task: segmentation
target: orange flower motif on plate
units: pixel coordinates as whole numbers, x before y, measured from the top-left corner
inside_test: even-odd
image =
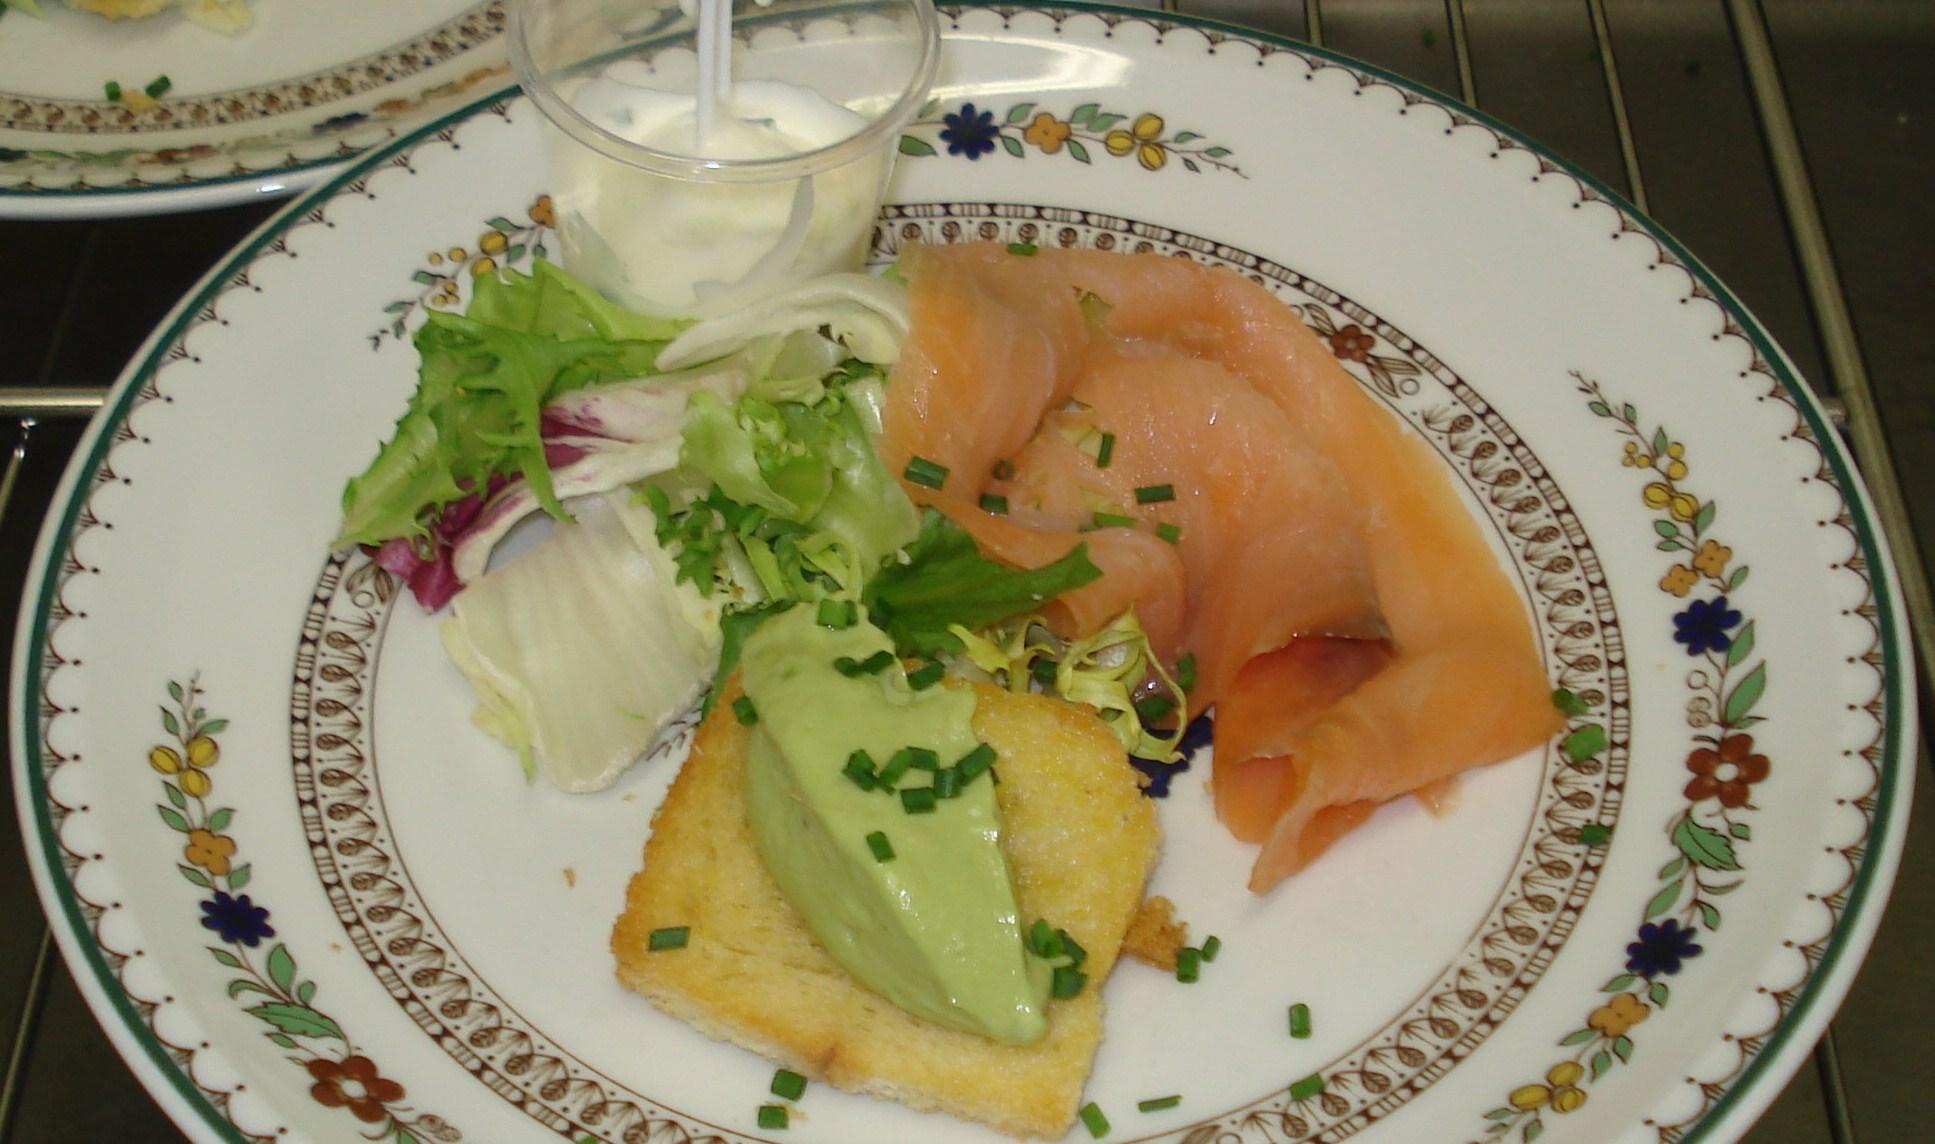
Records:
[[[206,870],[217,877],[223,877],[230,873],[232,856],[236,853],[237,844],[232,838],[201,828],[189,830],[187,843],[184,847],[184,855],[187,861]]]
[[[1045,111],[1035,115],[1023,133],[1023,138],[1046,154],[1054,154],[1060,150],[1072,131],[1072,125]]]

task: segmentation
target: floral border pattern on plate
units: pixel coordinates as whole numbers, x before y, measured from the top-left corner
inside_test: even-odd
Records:
[[[124,102],[106,99],[58,100],[0,90],[0,130],[51,135],[122,135],[222,126],[274,118],[385,88],[459,57],[502,36],[507,23],[505,0],[488,0],[411,39],[321,71],[265,85],[184,98],[163,98],[138,110]]]
[[[1673,855],[1657,872],[1658,887],[1642,907],[1638,930],[1625,948],[1624,969],[1606,982],[1582,1026],[1561,1037],[1557,1047],[1572,1050],[1537,1079],[1512,1087],[1504,1103],[1486,1113],[1488,1136],[1501,1137],[1516,1130],[1523,1144],[1535,1142],[1547,1130],[1546,1114],[1567,1115],[1586,1105],[1589,1087],[1634,1054],[1633,1029],[1670,1003],[1672,978],[1717,936],[1724,916],[1716,899],[1738,890],[1747,880],[1740,848],[1751,842],[1752,787],[1770,776],[1773,766],[1746,731],[1765,719],[1753,713],[1766,688],[1767,661],[1754,662],[1757,623],[1730,606],[1730,596],[1748,580],[1749,566],[1733,563],[1734,550],[1711,535],[1719,505],[1701,500],[1682,484],[1691,475],[1685,447],[1660,426],[1645,434],[1634,404],[1610,402],[1598,383],[1574,374],[1591,414],[1614,423],[1624,441],[1623,465],[1644,470],[1651,478],[1640,492],[1659,550],[1675,555],[1657,588],[1681,600],[1703,587],[1714,593],[1673,615],[1673,639],[1701,664],[1688,671],[1685,721],[1694,733],[1685,766],[1692,776],[1682,791],[1687,803],[1665,826]],[[1596,724],[1581,724],[1566,741],[1604,736]],[[1611,831],[1595,832],[1592,844],[1609,845]],[[1568,714],[1585,714],[1584,703]]]
[[[1076,106],[1062,118],[1033,100],[1012,104],[997,118],[994,110],[967,101],[954,111],[944,111],[940,100],[930,101],[897,144],[899,154],[914,158],[933,157],[943,153],[975,161],[1000,149],[1015,159],[1027,158],[1031,149],[1043,156],[1064,155],[1081,164],[1093,164],[1091,147],[1099,147],[1104,155],[1120,159],[1133,156],[1142,169],[1152,172],[1163,169],[1173,156],[1189,173],[1202,173],[1204,166],[1246,177],[1233,161],[1231,148],[1207,140],[1201,133],[1190,130],[1170,132],[1164,117],[1150,110],[1134,115],[1108,110],[1093,102]],[[938,128],[939,149],[925,138],[923,129]]]
[[[1545,652],[1560,685],[1607,717],[1589,751],[1581,738],[1547,751],[1539,806],[1513,875],[1462,953],[1375,1035],[1323,1068],[1317,1089],[1285,1086],[1179,1134],[1214,1129],[1261,1141],[1283,1135],[1340,1139],[1364,1129],[1447,1073],[1505,1020],[1551,961],[1596,884],[1602,852],[1587,841],[1592,830],[1609,830],[1621,805],[1628,717],[1621,639],[1589,540],[1526,445],[1470,389],[1435,358],[1357,304],[1272,262],[1180,232],[1109,216],[1051,208],[950,204],[888,207],[873,246],[875,260],[886,261],[903,242],[993,240],[1177,253],[1230,267],[1297,298],[1307,319],[1317,312],[1341,361],[1439,448],[1521,555],[1519,572],[1538,612]],[[297,796],[319,878],[347,893],[330,895],[347,934],[386,989],[425,1032],[491,1089],[552,1130],[618,1140],[644,1133],[674,1141],[709,1131],[666,1104],[608,1081],[507,1005],[428,919],[432,911],[416,890],[387,825],[376,778],[378,748],[369,725],[370,687],[397,589],[386,574],[360,555],[336,556],[324,564],[297,661],[291,708]],[[501,236],[490,269],[528,262],[542,238],[499,217],[486,222],[481,237]],[[1450,400],[1419,392],[1427,376]],[[452,277],[456,294],[436,304],[456,305],[463,278]],[[443,265],[467,265],[452,252]]]
[[[155,806],[163,823],[185,839],[176,869],[186,881],[210,894],[200,902],[200,924],[223,943],[205,947],[215,962],[234,973],[224,987],[229,998],[267,1026],[263,1035],[311,1078],[310,1097],[324,1107],[344,1110],[360,1122],[363,1139],[401,1144],[462,1141],[461,1132],[439,1116],[410,1109],[403,1084],[383,1075],[334,1018],[316,1005],[317,982],[301,977],[298,962],[285,941],[262,947],[277,935],[268,906],[257,904],[245,890],[253,877],[250,863],[236,861],[240,844],[231,833],[235,808],[212,806],[212,769],[223,759],[218,737],[230,721],[207,716],[198,675],[183,681],[166,683],[171,704],[160,707],[161,724],[171,742],[156,743],[146,753],[149,766],[160,775],[165,801]]]
[[[108,192],[133,188],[190,185],[201,179],[265,174],[326,161],[351,159],[368,147],[387,140],[426,111],[452,103],[485,84],[509,77],[509,64],[493,62],[411,94],[387,99],[366,110],[348,111],[291,131],[161,148],[122,147],[104,150],[0,147],[0,194],[87,191]],[[88,176],[120,177],[120,183],[88,183]]]

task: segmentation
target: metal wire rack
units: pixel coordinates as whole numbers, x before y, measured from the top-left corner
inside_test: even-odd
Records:
[[[1708,225],[1737,201],[1751,217],[1754,184],[1771,212],[1758,239],[1776,249],[1745,270],[1786,267],[1747,293],[1824,395],[1861,468],[1900,571],[1919,660],[1935,665],[1935,608],[1902,475],[1919,476],[1917,441],[1889,443],[1899,418],[1915,421],[1919,407],[1898,388],[1877,394],[1818,184],[1809,169],[1795,88],[1784,82],[1776,47],[1811,62],[1817,37],[1845,47],[1851,37],[1912,74],[1902,87],[1898,124],[1909,128],[1935,113],[1928,82],[1911,76],[1935,39],[1935,12],[1913,0],[1405,0],[1162,0],[1161,10],[1215,18],[1335,48],[1421,80],[1509,120],[1530,110],[1543,122],[1525,125],[1623,191],[1628,199],[1704,249],[1703,229],[1728,250],[1755,242]],[[0,414],[13,436],[0,483],[0,532],[6,582],[17,586],[52,484],[82,421],[98,409],[121,356],[110,355],[81,372],[65,373],[85,310],[119,294],[102,277],[128,273],[127,224],[36,224],[67,229],[51,239],[23,223],[0,223],[0,261],[26,235],[29,262],[53,249],[66,270],[65,293],[43,322],[16,329],[0,311],[0,342],[10,370],[38,360],[32,384],[0,385]],[[1921,1056],[1907,1039],[1935,1001],[1926,981],[1901,989],[1890,983],[1858,988],[1815,1053],[1815,1076],[1800,1076],[1749,1139],[1761,1144],[1828,1141],[1891,1140],[1920,1136],[1927,1097],[1908,1076],[1865,1075]],[[0,1140],[71,1139],[71,1103],[77,1098],[144,1102],[78,1007],[43,927],[17,937],[16,980],[0,979],[0,1019],[14,1019],[0,1095]],[[1691,141],[1672,137],[1671,93],[1660,80],[1678,54],[1688,81],[1711,67],[1717,87],[1739,91],[1734,117],[1709,115],[1706,130],[1735,133],[1723,151],[1752,159],[1722,203],[1660,205],[1649,194],[1648,174],[1686,185]],[[182,288],[267,212],[256,208],[212,214],[174,249],[199,249],[203,263],[179,267]],[[180,291],[156,286],[124,322],[124,355]],[[102,1123],[115,1139],[175,1138],[152,1108]],[[1919,918],[1884,927],[1875,957],[1911,966]],[[1862,1083],[1851,1085],[1837,1034],[1858,1024]],[[1915,879],[1932,828],[1916,823],[1901,883]],[[1516,109],[1488,101],[1494,78],[1520,95]],[[1925,282],[1906,306],[1925,314],[1934,297]],[[1642,61],[1638,82],[1621,71],[1627,53]],[[78,1076],[90,1071],[119,1077],[118,1084]],[[1924,146],[1920,182],[1927,182],[1930,149]]]

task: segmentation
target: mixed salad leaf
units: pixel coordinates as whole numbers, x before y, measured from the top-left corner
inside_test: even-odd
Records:
[[[1075,647],[1050,634],[1037,615],[1049,601],[1100,576],[1083,543],[1043,568],[1014,568],[984,557],[967,531],[938,512],[918,510],[876,449],[888,367],[908,326],[904,283],[865,275],[831,275],[736,314],[691,325],[629,313],[541,259],[530,272],[480,276],[466,313],[431,312],[414,340],[421,358],[416,395],[374,462],[345,488],[339,545],[364,544],[433,611],[456,599],[444,642],[480,694],[480,725],[518,750],[528,772],[541,770],[567,789],[592,789],[616,777],[612,759],[640,751],[699,691],[708,710],[751,632],[764,620],[794,606],[816,606],[881,627],[901,657],[923,658],[1093,705],[1130,746],[1156,750],[1174,738],[1145,728],[1132,690],[1168,682],[1131,616]],[[551,534],[534,549],[487,572],[490,552],[520,519],[540,509],[551,517]],[[667,648],[645,672],[631,642]],[[624,592],[653,595],[651,606],[624,607]],[[1059,683],[1036,662],[1046,655],[1061,666]],[[599,682],[600,671],[651,678]]]
[[[475,295],[465,315],[432,311],[414,339],[420,359],[417,388],[392,437],[364,473],[350,481],[343,494],[343,521],[335,546],[379,544],[397,538],[428,541],[443,507],[489,489],[492,481],[523,477],[543,509],[560,519],[567,516],[552,487],[542,434],[543,407],[567,392],[598,384],[653,375],[658,354],[684,324],[635,315],[616,307],[541,259],[528,276],[510,270],[477,278]]]
[[[892,636],[902,655],[921,654],[931,656],[963,652],[966,646],[952,628],[980,629],[1038,609],[1053,598],[1095,580],[1101,572],[1088,558],[1086,543],[1079,544],[1059,560],[1033,570],[1014,569],[983,557],[970,535],[939,512],[927,512],[918,537],[906,548],[907,561],[883,569],[868,583],[863,598],[873,619]]]

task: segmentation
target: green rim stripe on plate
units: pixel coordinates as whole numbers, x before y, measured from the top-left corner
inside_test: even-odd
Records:
[[[1890,852],[1906,759],[1904,713],[1910,671],[1900,642],[1891,567],[1881,559],[1870,507],[1839,441],[1789,361],[1746,307],[1683,245],[1606,184],[1486,113],[1384,69],[1284,36],[1199,17],[1097,3],[1041,9],[1070,16],[1103,12],[1160,24],[1209,30],[1234,40],[1266,44],[1375,78],[1505,137],[1591,190],[1662,246],[1737,324],[1813,431],[1855,527],[1875,605],[1886,704],[1871,827],[1845,895],[1845,908],[1798,998],[1740,1071],[1723,1082],[1725,1090],[1687,1130],[1684,1141],[1704,1140],[1789,1048],[1798,1028],[1811,1018],[1844,958],[1880,874],[1878,856]],[[60,556],[68,547],[90,483],[134,400],[202,310],[225,290],[233,276],[316,205],[426,139],[518,94],[514,84],[486,94],[359,156],[335,175],[300,194],[240,243],[179,305],[117,383],[118,393],[92,424],[84,463],[66,470],[75,475],[38,573],[33,616],[17,648],[16,721],[25,749],[17,763],[26,776],[37,843],[70,934],[81,949],[95,980],[150,1063],[168,1078],[169,1084],[224,1140],[246,1141],[176,1064],[138,1014],[86,923],[60,861],[61,846],[49,820],[42,758],[39,657],[46,644],[53,595],[60,585]],[[331,164],[337,159],[204,181],[208,184],[262,179]],[[0,191],[0,197],[80,197],[100,191]],[[180,187],[114,188],[121,194],[180,190]]]

